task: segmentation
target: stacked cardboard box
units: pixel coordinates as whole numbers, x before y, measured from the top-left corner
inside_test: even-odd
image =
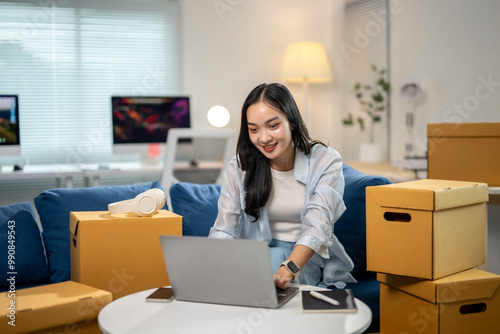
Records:
[[[378,279],[381,284],[380,293],[381,333],[493,333],[500,328],[500,287],[500,276],[473,268],[484,263],[485,256],[488,190],[487,184],[471,182],[438,180],[421,180],[416,181],[366,188],[367,219],[367,270],[378,272]]]
[[[428,149],[428,177],[434,179],[444,179],[483,182],[491,186],[500,186],[500,174],[497,169],[500,164],[500,154],[498,154],[498,148],[500,145],[500,123],[431,123],[427,125]]]
[[[112,301],[112,293],[72,281],[59,283],[23,289],[18,291],[0,294],[0,305],[10,306],[0,308],[0,333],[29,333],[33,332],[40,333],[101,333],[98,326],[97,319],[98,314],[102,308]]]
[[[148,217],[140,217],[134,214],[126,214],[110,215],[107,211],[71,212],[70,217],[71,243],[71,280],[111,292],[114,299],[143,290],[170,285],[160,243],[160,235],[182,235],[182,217],[178,215],[165,210],[160,210],[155,215]]]

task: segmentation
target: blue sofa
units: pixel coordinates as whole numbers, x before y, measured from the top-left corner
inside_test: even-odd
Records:
[[[88,188],[62,189],[53,189],[42,192],[34,201],[43,231],[39,229],[34,208],[30,202],[7,205],[0,208],[0,245],[12,245],[15,249],[15,260],[14,267],[10,267],[7,261],[0,262],[0,292],[9,291],[9,273],[16,270],[15,288],[20,289],[39,285],[62,282],[70,279],[70,246],[69,215],[70,211],[106,211],[108,203],[133,198],[138,194],[151,188],[161,188],[161,184],[156,181],[137,185],[115,186],[104,186]],[[379,284],[374,273],[366,271],[366,230],[365,187],[391,183],[384,177],[366,175],[344,164],[345,189],[344,198],[347,210],[334,226],[335,233],[355,263],[353,275],[359,282],[346,287],[352,289],[356,297],[368,304],[373,311],[373,321],[369,331],[378,331],[379,305]],[[183,235],[207,236],[217,214],[217,203],[220,192],[220,185],[204,185],[181,182],[170,187],[170,194],[172,202],[172,211],[183,216]],[[8,259],[9,251],[8,247],[0,247],[0,257]]]
[[[34,201],[43,231],[39,227],[36,221],[36,214],[31,202],[18,203],[0,207],[0,258],[7,259],[11,255],[12,262],[0,261],[0,292],[10,291],[12,285],[6,280],[14,275],[15,281],[14,285],[17,290],[40,285],[68,281],[71,277],[70,254],[70,240],[69,219],[71,211],[106,211],[109,203],[133,198],[138,194],[152,188],[161,188],[161,184],[157,181],[133,185],[92,187],[94,188],[53,189],[42,192]],[[8,274],[15,271],[15,275]]]
[[[334,226],[334,232],[343,245],[355,264],[352,274],[358,282],[354,284],[348,284],[346,288],[352,289],[355,296],[364,302],[371,308],[373,315],[373,320],[368,332],[379,332],[379,283],[376,279],[376,273],[366,271],[366,220],[365,187],[370,186],[375,186],[393,183],[385,177],[366,175],[349,166],[344,164],[343,169],[345,184],[344,199],[347,209]],[[221,185],[203,185],[184,182],[173,184],[170,190],[170,194],[172,205],[172,211],[183,216],[183,235],[202,236],[207,236],[217,216],[217,203],[221,189]]]

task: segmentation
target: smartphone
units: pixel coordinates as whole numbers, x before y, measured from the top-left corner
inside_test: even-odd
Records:
[[[164,288],[159,288],[146,298],[146,301],[151,302],[170,302],[174,299],[173,293],[171,288],[167,288],[163,287]]]

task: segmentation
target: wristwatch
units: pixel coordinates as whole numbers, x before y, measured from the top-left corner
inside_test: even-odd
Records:
[[[279,266],[285,266],[288,270],[293,276],[293,279],[291,280],[295,280],[299,274],[300,270],[300,269],[297,264],[293,261],[285,260],[287,261],[281,262],[283,263]]]

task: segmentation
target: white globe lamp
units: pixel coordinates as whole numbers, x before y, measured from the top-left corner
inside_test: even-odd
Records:
[[[210,124],[215,127],[220,128],[225,127],[229,122],[230,118],[230,114],[228,110],[224,107],[222,106],[214,106],[209,109],[209,110],[207,114],[207,117]]]

